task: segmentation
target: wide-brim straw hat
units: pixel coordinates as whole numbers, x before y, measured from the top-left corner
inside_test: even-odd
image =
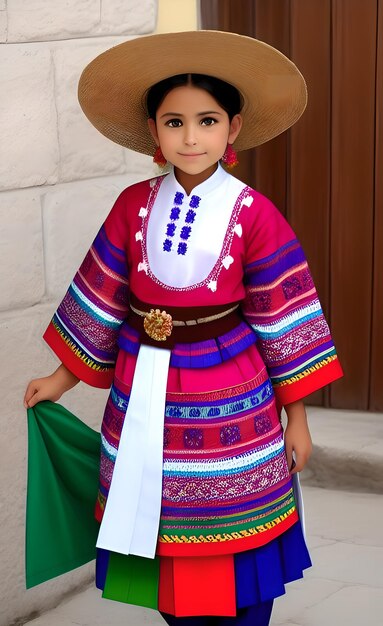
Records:
[[[239,151],[257,146],[275,137],[293,125],[303,113],[307,102],[307,91],[304,78],[292,61],[275,48],[256,39],[228,32],[202,30],[152,35],[130,40],[114,47],[96,57],[84,70],[79,81],[79,102],[86,116],[99,131],[114,142],[141,153],[152,155],[156,147],[147,125],[146,95],[150,87],[161,80],[175,75],[189,73],[203,74],[216,77],[229,83],[238,89],[243,99],[242,115],[243,125],[240,133],[234,144],[235,149]]]

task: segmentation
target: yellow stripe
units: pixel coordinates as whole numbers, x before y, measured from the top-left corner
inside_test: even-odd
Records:
[[[273,520],[262,525],[255,526],[255,527],[239,531],[235,531],[230,533],[218,533],[205,536],[201,535],[197,536],[196,535],[188,536],[184,535],[180,536],[174,535],[159,535],[159,543],[174,544],[192,544],[211,543],[224,542],[239,539],[256,535],[269,530],[278,525],[291,515],[296,509],[295,504],[286,512],[277,517]]]
[[[107,371],[109,368],[101,366],[88,356],[71,340],[68,337],[56,323],[52,319],[52,324],[64,342],[70,349],[77,358],[78,358],[86,365],[91,369],[95,371]]]
[[[332,355],[321,361],[300,373],[290,378],[279,383],[272,385],[276,388],[292,384],[308,376],[317,370],[321,369],[323,367],[338,358],[337,355]]]

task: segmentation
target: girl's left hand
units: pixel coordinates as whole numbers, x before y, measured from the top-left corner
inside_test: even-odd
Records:
[[[287,461],[290,472],[292,474],[302,471],[308,460],[312,451],[312,442],[307,420],[306,412],[302,401],[298,401],[285,406],[285,408],[288,418],[288,422],[284,436],[285,446]],[[295,459],[292,457],[294,452]]]

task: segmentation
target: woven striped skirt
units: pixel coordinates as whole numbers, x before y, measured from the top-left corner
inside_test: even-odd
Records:
[[[217,365],[201,369],[169,367],[164,426],[164,455],[161,518],[159,528],[156,560],[119,555],[99,549],[97,561],[97,586],[104,589],[104,596],[132,603],[143,604],[142,589],[134,596],[131,589],[140,587],[136,580],[152,581],[152,595],[157,597],[148,606],[156,606],[161,612],[179,617],[208,615],[235,616],[239,610],[270,600],[284,593],[284,584],[302,576],[303,570],[311,565],[296,508],[291,479],[285,457],[282,428],[272,389],[264,365],[254,344],[235,356]],[[100,486],[96,516],[101,519],[113,472],[114,462],[127,406],[135,368],[135,357],[121,350],[118,357],[115,380],[107,405],[102,426],[102,448]]]

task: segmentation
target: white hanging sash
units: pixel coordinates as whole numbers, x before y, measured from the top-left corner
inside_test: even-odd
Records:
[[[167,380],[171,351],[141,344],[137,360],[130,397],[123,426],[108,497],[97,541],[97,547],[123,554],[131,554],[154,559],[157,542],[162,498],[163,434]]]

